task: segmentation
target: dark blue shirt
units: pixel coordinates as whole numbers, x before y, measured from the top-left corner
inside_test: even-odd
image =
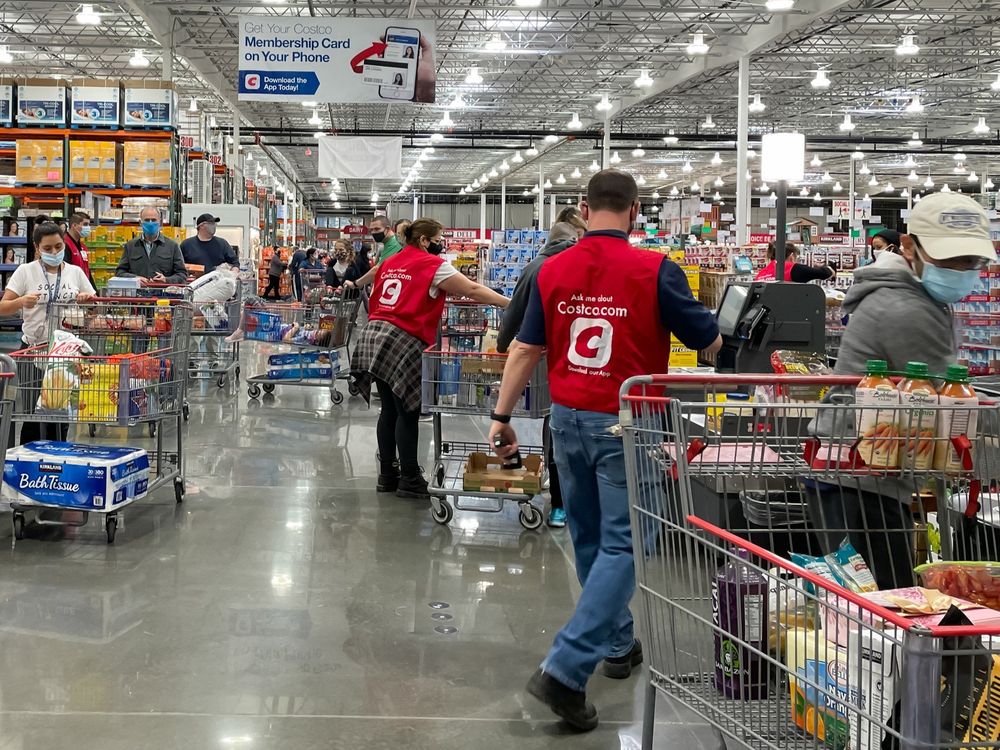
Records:
[[[238,265],[237,257],[231,245],[223,238],[215,236],[204,242],[195,236],[185,239],[180,245],[185,263],[204,266],[204,273],[209,273],[223,263]]]
[[[661,324],[689,348],[696,351],[705,349],[715,341],[719,333],[715,315],[693,296],[683,269],[665,256],[659,268],[657,289]],[[517,340],[524,344],[541,346],[545,344],[545,329],[544,310],[536,278],[532,284],[527,307]],[[629,236],[624,232],[613,230],[588,231],[583,237],[610,237],[627,240]],[[609,268],[615,268],[615,262],[609,258]]]

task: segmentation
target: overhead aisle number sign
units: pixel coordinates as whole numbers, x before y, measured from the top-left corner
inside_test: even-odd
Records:
[[[436,31],[432,22],[405,19],[277,18],[243,15],[239,21],[239,47],[238,98],[243,101],[307,101],[349,103],[409,101],[432,103],[435,99],[436,72],[434,51]]]

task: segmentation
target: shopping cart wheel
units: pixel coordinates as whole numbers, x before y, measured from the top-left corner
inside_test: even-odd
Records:
[[[182,415],[184,421],[188,421],[190,416],[190,409],[189,404],[185,402],[182,407]]]
[[[219,375],[217,380],[217,384],[220,389],[225,387],[227,382],[227,377],[225,373]]]
[[[538,529],[542,525],[543,519],[542,513],[531,503],[525,503],[521,505],[519,516],[520,522],[525,529],[532,530]]]
[[[96,435],[97,429],[97,426],[94,424],[89,424],[88,427],[89,436],[93,439]]]
[[[444,487],[445,471],[445,466],[440,462],[436,464],[434,471],[434,475],[436,486],[440,487]]]
[[[248,385],[248,396],[252,399],[257,399],[261,396],[261,391],[260,387],[256,383]]]
[[[157,428],[157,424],[154,422],[148,422],[148,433],[150,438],[154,438],[156,436]]]
[[[14,538],[21,541],[24,537],[25,517],[22,513],[15,512],[12,518]]]
[[[335,389],[331,391],[331,400],[334,405],[339,405],[343,402],[344,398],[342,393]]]
[[[351,396],[357,396],[361,393],[360,389],[356,383],[352,381],[348,381],[348,391]]]
[[[239,365],[237,364],[235,368],[235,380],[239,381],[241,373],[241,369]]]
[[[175,498],[177,503],[181,503],[186,493],[186,488],[183,480],[179,478],[175,478],[174,482]]]
[[[269,394],[274,393],[276,385],[268,383],[263,385],[263,390],[265,393]]]
[[[453,517],[454,512],[452,507],[445,499],[439,498],[432,498],[431,514],[434,521],[441,525],[445,525],[449,524]]]
[[[114,544],[118,523],[117,518],[114,516],[108,516],[105,522],[107,541],[108,544]]]

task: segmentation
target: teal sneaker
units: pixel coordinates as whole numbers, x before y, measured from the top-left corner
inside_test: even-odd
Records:
[[[556,528],[562,528],[566,526],[566,511],[562,508],[553,508],[550,512],[547,524],[549,527]]]

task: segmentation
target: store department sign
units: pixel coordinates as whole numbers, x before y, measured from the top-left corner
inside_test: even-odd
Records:
[[[435,101],[436,75],[435,58],[435,28],[433,22],[404,19],[270,18],[258,16],[242,16],[239,20],[239,44],[238,99],[244,101],[307,101],[349,103],[407,101],[430,103]]]

